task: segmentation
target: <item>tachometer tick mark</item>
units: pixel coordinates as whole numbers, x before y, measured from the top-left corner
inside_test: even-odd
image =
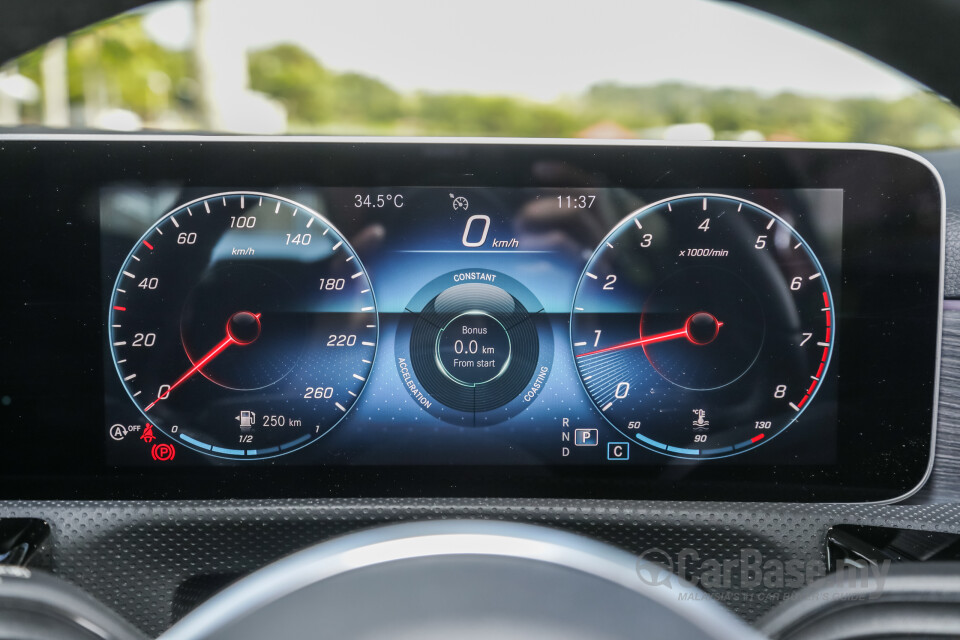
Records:
[[[337,408],[344,412],[346,412],[346,408],[342,406],[339,402],[336,402],[335,405]]]
[[[792,402],[790,402],[789,405],[791,408],[798,412],[800,410],[798,406]]]

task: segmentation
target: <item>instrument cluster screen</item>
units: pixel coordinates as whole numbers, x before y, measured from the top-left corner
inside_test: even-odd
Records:
[[[945,212],[942,181],[927,161],[904,150],[877,146],[780,144],[693,144],[579,141],[47,136],[11,135],[0,139],[0,305],[0,426],[0,494],[41,498],[569,498],[859,502],[895,500],[918,490],[930,473],[938,382]]]
[[[100,191],[104,293],[107,409],[103,426],[110,463],[118,465],[250,465],[259,463],[309,465],[639,465],[668,462],[717,464],[735,456],[749,464],[835,464],[838,366],[832,355],[843,337],[835,325],[841,270],[843,191],[839,189],[695,190],[463,187],[316,188],[290,187],[273,190],[159,187],[118,183]]]

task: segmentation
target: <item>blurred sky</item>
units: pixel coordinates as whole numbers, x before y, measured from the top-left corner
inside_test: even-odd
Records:
[[[784,22],[727,4],[700,0],[592,0],[536,2],[524,0],[437,1],[421,0],[348,1],[302,0],[207,0],[218,22],[249,49],[284,42],[296,43],[313,53],[325,66],[340,71],[353,71],[376,77],[400,91],[418,90],[515,95],[545,101],[580,92],[601,80],[641,86],[674,80],[711,87],[753,88],[763,92],[791,91],[833,97],[855,96],[900,97],[918,89],[909,79],[852,50]],[[193,37],[192,5],[178,0],[148,7],[147,31],[172,49],[188,47]]]

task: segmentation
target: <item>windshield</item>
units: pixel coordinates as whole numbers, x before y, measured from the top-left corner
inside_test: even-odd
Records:
[[[0,126],[97,130],[401,136],[496,136],[771,141],[874,142],[919,149],[946,148],[960,143],[959,110],[904,76],[851,49],[767,15],[724,4],[700,1],[561,3],[491,1],[480,4],[410,1],[401,3],[274,0],[175,0],[148,5],[56,40],[0,67]]]

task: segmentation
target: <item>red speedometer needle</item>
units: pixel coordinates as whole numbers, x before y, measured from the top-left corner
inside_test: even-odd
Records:
[[[166,399],[171,392],[202,369],[230,346],[234,344],[241,345],[246,345],[255,341],[260,334],[260,313],[254,314],[245,311],[233,314],[227,322],[225,338],[199,360],[188,370],[173,383],[169,386],[167,390],[145,408],[144,412],[148,411],[160,401]]]
[[[719,321],[711,314],[704,312],[699,312],[689,316],[682,328],[645,337],[604,348],[580,354],[575,357],[581,357],[631,348],[683,338],[696,345],[704,345],[713,341],[723,323]]]

